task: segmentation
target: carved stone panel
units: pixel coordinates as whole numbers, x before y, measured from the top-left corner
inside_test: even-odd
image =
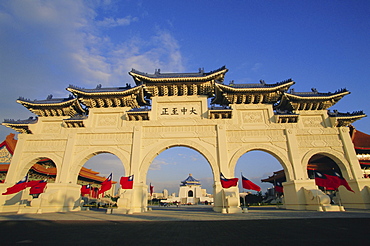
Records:
[[[312,116],[310,117],[302,117],[303,126],[306,127],[320,127],[324,126],[322,124],[322,118],[318,116]]]
[[[263,116],[263,112],[261,111],[251,111],[246,112],[243,112],[242,115],[242,119],[244,124],[252,124],[261,123],[265,123],[264,117]]]
[[[61,122],[59,123],[44,123],[42,129],[42,133],[48,133],[46,134],[52,133],[56,134],[60,133],[62,124]]]
[[[119,118],[117,114],[104,114],[100,115],[97,115],[97,120],[96,125],[97,127],[101,127],[108,128],[117,127]]]

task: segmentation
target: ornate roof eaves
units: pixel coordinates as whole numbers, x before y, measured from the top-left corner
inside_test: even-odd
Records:
[[[137,91],[143,89],[143,86],[138,86],[128,89],[121,90],[115,91],[109,91],[103,92],[105,91],[90,92],[82,91],[84,90],[76,87],[74,87],[70,86],[65,89],[77,96],[95,96],[93,97],[100,96],[108,96],[123,95],[127,95],[132,94]]]
[[[304,96],[296,95],[298,94],[293,94],[286,92],[284,92],[284,96],[285,96],[290,99],[303,100],[330,100],[336,98],[341,98],[351,93],[348,91],[342,91],[344,92],[335,93],[328,95],[327,94],[329,93],[326,93],[308,94]]]
[[[335,110],[332,112],[328,111],[328,116],[334,120],[337,127],[345,126],[349,126],[356,121],[368,116],[362,111],[355,111],[351,113],[347,112],[348,113],[341,113]]]
[[[28,134],[32,134],[32,132],[29,128],[29,125],[27,124],[18,124],[6,123],[2,123],[3,126],[4,124],[4,126],[12,129],[17,132],[22,133]]]
[[[43,116],[43,114],[39,112],[50,109],[53,110],[58,110],[63,113],[57,116],[61,116],[65,115],[65,111],[60,109],[64,109],[69,108],[68,112],[72,110],[73,111],[77,113],[85,113],[86,111],[82,106],[79,101],[78,98],[71,97],[66,99],[61,99],[55,100],[55,103],[51,103],[49,100],[49,103],[40,103],[44,101],[39,101],[35,100],[35,101],[24,100],[23,98],[19,98],[16,103],[19,103],[33,113],[39,116]],[[64,100],[62,101],[57,101],[59,100]]]
[[[153,77],[153,75],[140,72],[133,69],[133,70],[128,73],[133,77],[135,81],[140,82],[146,81],[151,82],[174,82],[189,81],[198,82],[196,81],[202,82],[212,80],[218,77],[222,81],[225,74],[229,70],[225,67],[222,67],[222,68],[212,71],[208,73],[204,73],[203,77],[200,73],[199,76],[190,76],[185,73],[178,73],[178,76],[172,76],[169,74],[161,74],[164,75],[168,75],[168,77],[164,76],[160,77]]]
[[[76,102],[78,102],[78,99],[76,98],[69,98],[66,100],[60,102],[50,103],[52,102],[46,103],[41,103],[45,100],[37,100],[31,101],[20,97],[16,102],[20,104],[21,104],[27,108],[30,107],[54,107],[56,106],[63,107],[71,105]]]
[[[217,88],[224,92],[238,92],[238,93],[242,92],[246,93],[251,92],[263,92],[261,93],[267,92],[267,93],[276,91],[283,90],[285,91],[289,89],[289,87],[296,83],[293,81],[271,87],[257,87],[241,88],[237,88],[227,85],[225,85],[217,83],[215,84],[216,88]]]

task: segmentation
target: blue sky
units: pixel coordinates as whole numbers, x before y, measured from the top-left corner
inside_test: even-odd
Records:
[[[370,2],[366,0],[318,1],[217,1],[134,1],[94,0],[90,1],[76,0],[2,0],[0,4],[0,70],[1,96],[0,119],[25,119],[32,115],[28,110],[14,101],[20,96],[32,99],[45,99],[50,93],[57,97],[68,97],[66,88],[70,84],[92,89],[98,84],[105,86],[121,86],[133,82],[128,73],[132,68],[152,74],[158,67],[163,72],[194,72],[201,68],[210,71],[226,65],[229,71],[226,75],[225,82],[233,80],[237,83],[252,83],[264,79],[268,84],[291,78],[297,83],[292,87],[297,91],[309,91],[314,87],[320,92],[331,92],[346,87],[351,93],[330,109],[342,112],[363,110],[369,115],[370,41]],[[169,158],[180,155],[191,157],[194,153],[182,147],[180,153],[176,150],[167,150],[157,157],[154,164],[163,171],[151,170],[147,177],[159,188],[159,184],[168,173],[176,176],[170,168],[176,164]],[[197,178],[206,180],[208,175],[196,170],[200,164],[191,167],[181,158],[175,158],[177,166],[183,167],[179,172],[180,180],[173,181],[177,185],[191,173]],[[249,175],[242,170],[246,177],[257,179],[277,169],[258,166],[251,168],[259,173]],[[370,134],[370,121],[368,117],[354,123],[358,130]],[[0,126],[0,140],[13,130]],[[254,161],[267,158],[265,162],[272,162],[263,154]],[[211,173],[209,165],[205,163],[205,172]],[[107,175],[108,171],[102,168],[101,173]],[[114,161],[102,158],[113,165]]]

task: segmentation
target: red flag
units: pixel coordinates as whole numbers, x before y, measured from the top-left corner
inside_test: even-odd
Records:
[[[354,192],[351,188],[348,183],[339,173],[334,171],[334,173],[332,174],[326,174],[327,177],[332,180],[332,182],[336,184],[337,188],[336,189],[341,185],[342,185],[348,190],[352,192]]]
[[[2,193],[2,195],[7,195],[16,193],[25,189],[26,188],[27,188],[28,175],[25,176],[25,177],[13,186],[8,188],[6,192]]]
[[[132,189],[133,187],[133,183],[134,175],[130,175],[132,176],[125,177],[121,177],[120,182],[122,190],[123,189]]]
[[[151,185],[151,182],[150,185],[150,195],[152,196],[154,190],[154,186]]]
[[[32,187],[30,189],[30,193],[29,193],[30,195],[35,194],[39,194],[43,193],[46,187],[47,183],[47,182],[43,180],[39,180],[36,184],[32,185]]]
[[[315,183],[317,186],[326,187],[331,187],[329,179],[325,175],[320,172],[316,171],[314,171],[315,177]]]
[[[98,193],[99,194],[101,194],[108,190],[110,190],[112,186],[112,172],[106,179],[106,180],[101,183],[101,187]]]
[[[284,193],[283,192],[283,186],[281,182],[276,182],[275,186],[274,187],[276,192]]]
[[[99,194],[97,193],[99,192],[98,188],[93,188],[92,191],[92,195],[91,193],[92,198],[98,198]]]
[[[341,183],[342,182],[340,178],[334,175],[331,175],[315,171],[315,181],[316,185],[323,187],[324,187],[328,190],[337,190]]]
[[[81,188],[81,194],[82,196],[86,194],[90,194],[91,190],[91,185],[89,184],[87,185],[82,185]]]
[[[223,188],[229,188],[235,186],[237,186],[238,180],[238,178],[226,179],[221,172],[220,176],[221,184]]]
[[[38,184],[41,180],[31,180],[33,181],[28,181],[26,185],[26,187],[32,187]]]
[[[254,190],[257,191],[261,191],[261,188],[257,185],[253,183],[253,182],[246,178],[242,175],[241,174],[242,178],[242,185],[244,189]]]

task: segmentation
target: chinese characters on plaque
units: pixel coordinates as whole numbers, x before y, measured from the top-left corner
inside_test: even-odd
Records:
[[[164,115],[198,115],[197,109],[193,107],[188,107],[190,108],[184,107],[162,107],[161,113],[159,114]]]

